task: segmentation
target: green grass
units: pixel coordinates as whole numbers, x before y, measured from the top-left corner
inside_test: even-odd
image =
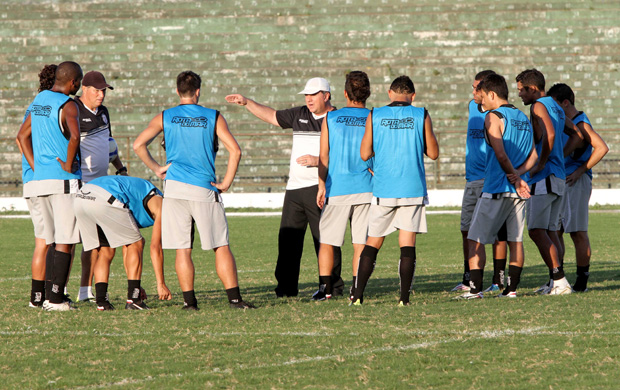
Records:
[[[33,245],[31,222],[26,219],[0,219],[3,238],[0,242],[0,288],[4,296],[0,311],[0,368],[3,374],[0,388],[142,389],[161,388],[190,389],[198,388],[277,389],[309,388],[432,389],[559,389],[616,388],[620,380],[620,322],[618,217],[612,213],[595,213],[591,217],[592,266],[588,293],[554,297],[533,295],[532,290],[545,282],[547,273],[532,242],[526,238],[526,264],[517,300],[487,299],[463,302],[451,300],[455,293],[446,292],[460,280],[462,264],[458,215],[428,215],[429,234],[417,237],[418,268],[411,307],[398,308],[397,235],[389,236],[379,255],[377,266],[368,287],[364,307],[348,307],[346,298],[316,304],[309,297],[316,288],[316,262],[308,239],[303,260],[299,298],[276,299],[273,290],[279,217],[229,217],[231,244],[237,259],[241,289],[245,299],[259,306],[259,310],[243,311],[229,309],[224,292],[215,273],[212,252],[195,251],[197,297],[202,311],[189,313],[181,310],[182,299],[174,271],[173,253],[166,252],[166,279],[174,295],[172,301],[161,302],[150,299],[151,312],[96,312],[94,306],[82,304],[77,312],[51,313],[27,307],[30,285],[30,258]],[[121,256],[116,255],[110,281],[110,300],[121,308],[127,290]],[[155,293],[154,276],[146,255],[143,283],[149,293]],[[567,269],[569,280],[574,282],[574,251],[568,238]],[[345,245],[343,274],[349,282],[351,245]],[[77,293],[79,265],[75,265],[70,282],[70,293]],[[488,285],[492,272],[488,270],[485,276]]]

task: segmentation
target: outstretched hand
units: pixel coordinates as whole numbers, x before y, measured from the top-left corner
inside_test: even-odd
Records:
[[[227,102],[240,105],[243,106],[247,105],[247,98],[240,94],[233,94],[225,96],[225,99]]]

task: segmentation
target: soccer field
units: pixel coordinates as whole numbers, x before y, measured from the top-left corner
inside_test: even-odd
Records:
[[[113,262],[109,298],[119,311],[97,312],[93,304],[81,304],[78,311],[52,312],[28,308],[30,285],[30,261],[33,246],[32,227],[29,219],[0,219],[4,239],[0,243],[0,287],[4,297],[0,310],[0,367],[3,373],[0,388],[137,389],[147,388],[330,389],[368,388],[473,389],[560,389],[617,388],[620,381],[620,300],[618,296],[620,267],[617,261],[619,217],[618,213],[591,213],[590,234],[593,251],[589,293],[562,296],[536,296],[532,291],[547,280],[547,272],[532,242],[526,237],[526,263],[517,299],[454,301],[449,290],[461,280],[462,260],[458,215],[428,215],[429,234],[417,236],[418,265],[411,307],[398,307],[398,247],[396,234],[387,238],[366,291],[363,307],[349,307],[347,298],[315,303],[310,297],[317,284],[316,261],[308,234],[302,265],[299,298],[276,299],[273,290],[279,217],[229,217],[231,247],[237,259],[242,295],[260,309],[244,311],[230,309],[214,268],[212,252],[195,251],[197,296],[200,312],[181,311],[182,298],[174,270],[173,252],[166,251],[166,281],[173,293],[173,301],[162,302],[149,298],[150,312],[122,311],[127,286],[120,253]],[[143,285],[151,295],[156,292],[154,275],[147,254],[143,274]],[[574,250],[567,236],[566,272],[570,282],[575,280]],[[350,243],[343,248],[343,277],[350,284]],[[69,292],[75,297],[79,282],[79,260],[71,273]],[[484,287],[490,283],[492,264],[488,264]]]

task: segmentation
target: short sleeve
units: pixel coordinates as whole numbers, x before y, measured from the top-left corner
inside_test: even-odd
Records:
[[[276,118],[280,127],[284,129],[293,128],[293,125],[296,119],[299,118],[301,106],[288,109],[276,111]]]

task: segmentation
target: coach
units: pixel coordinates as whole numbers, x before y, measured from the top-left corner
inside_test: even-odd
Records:
[[[110,118],[108,110],[103,104],[107,89],[114,90],[112,86],[107,83],[103,73],[96,71],[90,71],[85,74],[82,83],[82,94],[74,99],[79,109],[80,143],[82,178],[83,182],[87,183],[96,178],[107,175],[109,164],[109,139],[112,135],[111,130]],[[94,273],[94,264],[98,255],[98,249],[91,251],[82,251],[81,259],[82,269],[80,288],[78,295],[78,301],[95,300],[92,291],[92,281]],[[127,175],[127,170],[118,156],[111,162],[117,170],[116,174]]]
[[[227,102],[244,106],[256,117],[270,124],[293,130],[293,142],[290,160],[289,178],[286,188],[278,240],[278,256],[275,274],[278,283],[275,292],[278,297],[298,296],[298,283],[305,232],[309,223],[317,256],[320,244],[319,239],[319,228],[320,210],[316,204],[316,197],[318,189],[318,167],[321,127],[323,119],[328,112],[336,109],[330,104],[331,95],[329,82],[323,78],[311,78],[306,84],[305,89],[298,93],[305,96],[306,105],[278,111],[258,103],[239,94],[226,95]],[[340,277],[341,263],[341,250],[337,248],[334,254],[334,265],[332,276],[334,295],[341,295],[345,284]]]

